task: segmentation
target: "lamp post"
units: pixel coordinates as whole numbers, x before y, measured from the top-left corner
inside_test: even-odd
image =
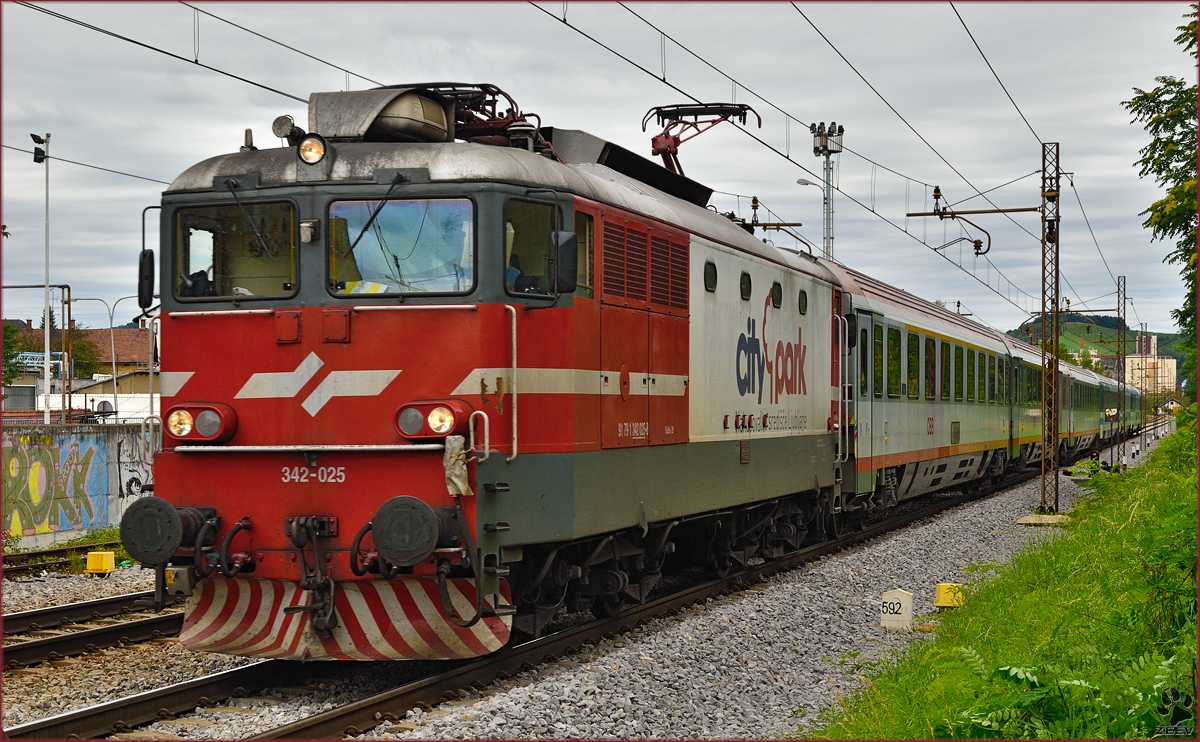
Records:
[[[44,312],[43,328],[44,334],[44,393],[45,397],[44,412],[44,424],[50,424],[50,412],[49,403],[51,374],[50,369],[50,288],[49,235],[50,231],[49,210],[49,147],[50,133],[46,133],[44,138],[31,133],[31,138],[35,144],[45,144],[45,149],[35,146],[33,158],[35,163],[45,163],[45,267]]]
[[[110,306],[106,300],[98,298],[82,297],[74,299],[74,301],[96,301],[104,304],[108,312],[110,341],[110,348],[112,371],[114,421],[118,418],[119,414],[117,387],[117,375],[115,345],[115,335],[113,325],[115,309],[121,300],[136,298],[136,294],[119,298]]]
[[[824,157],[824,185],[823,189],[824,199],[824,222],[823,229],[825,258],[833,259],[833,246],[834,240],[833,221],[832,176],[833,168],[831,156],[843,151],[844,126],[840,126],[831,121],[827,130],[824,122],[810,125],[810,132],[813,136],[813,152],[816,157]]]
[[[832,252],[829,235],[825,231],[827,227],[827,218],[824,216],[828,208],[828,201],[825,195],[825,189],[822,184],[801,178],[796,181],[797,185],[806,186],[813,186],[817,187],[822,191],[823,197],[823,231],[822,252],[824,257],[828,258],[832,258]]]

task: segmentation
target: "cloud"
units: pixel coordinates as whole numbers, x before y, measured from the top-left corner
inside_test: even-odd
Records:
[[[1160,195],[1153,183],[1139,179],[1133,164],[1148,135],[1130,122],[1119,103],[1163,73],[1194,79],[1190,59],[1171,43],[1187,4],[968,3],[957,9],[1040,137],[1061,143],[1064,169],[1071,171],[1112,272],[1126,276],[1139,318],[1158,331],[1173,331],[1169,311],[1183,302],[1177,268],[1160,263],[1170,246],[1151,242],[1138,214]],[[974,193],[869,88],[789,4],[640,4],[631,7],[708,61],[804,122],[837,120],[845,125],[848,147],[908,177],[896,176],[848,152],[840,158],[835,249],[838,259],[928,299],[962,300],[980,319],[1005,329],[1024,319],[1020,312],[910,236],[925,237],[933,247],[958,234],[958,225],[904,218],[905,209],[926,208],[928,185],[938,184],[952,201]],[[640,131],[641,117],[653,106],[687,99],[528,4],[337,4],[216,3],[197,6],[343,67],[387,83],[442,80],[496,83],[550,125],[584,129],[648,156],[650,132]],[[236,149],[250,127],[260,147],[278,145],[268,130],[273,117],[285,113],[305,122],[304,104],[20,6],[3,5],[3,143],[28,148],[27,132],[53,132],[51,154],[168,181],[197,161]],[[1039,148],[947,4],[805,4],[800,8],[891,104],[975,186],[983,190],[1040,168]],[[567,4],[568,20],[650,70],[704,100],[750,102],[765,118],[758,136],[793,155],[793,164],[726,124],[683,146],[680,157],[689,175],[719,190],[757,196],[785,221],[805,221],[804,236],[820,241],[820,193],[794,183],[821,170],[803,126],[785,126],[783,115],[652,30],[617,4]],[[157,203],[162,186],[55,162],[51,165],[52,283],[70,283],[77,294],[113,299],[133,293],[142,208]],[[345,86],[345,73],[200,14],[199,61],[301,97]],[[6,284],[42,281],[43,170],[26,154],[3,150],[3,211],[12,236],[3,246]],[[54,4],[48,8],[193,59],[196,13],[181,4]],[[1073,303],[1114,290],[1071,193],[1063,204],[1062,264]],[[1036,294],[1040,285],[1039,243],[1001,215],[978,221],[993,235],[991,259],[1016,285]],[[988,195],[1000,206],[1033,206],[1040,201],[1036,176]],[[38,292],[5,292],[5,316],[41,316]],[[1012,215],[1028,231],[1039,233],[1037,215]],[[738,209],[737,197],[714,196],[720,210]],[[541,5],[560,16],[561,3]],[[370,84],[351,77],[356,90]]]

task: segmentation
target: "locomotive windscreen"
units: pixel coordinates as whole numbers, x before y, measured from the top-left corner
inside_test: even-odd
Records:
[[[329,250],[331,292],[338,295],[363,294],[466,293],[474,287],[474,207],[469,199],[441,199],[437,200],[392,200],[380,205],[380,201],[337,201],[330,208],[331,236]]]
[[[296,252],[294,207],[286,203],[244,204],[244,210],[237,205],[185,208],[177,211],[173,279],[175,295],[181,298],[291,295],[295,291]]]

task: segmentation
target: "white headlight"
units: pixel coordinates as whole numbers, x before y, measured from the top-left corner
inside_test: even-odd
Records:
[[[195,427],[197,432],[201,435],[207,437],[215,436],[219,432],[222,420],[220,415],[216,412],[212,410],[204,410],[197,415],[195,421]]]
[[[309,135],[304,138],[298,146],[298,155],[301,160],[309,164],[315,164],[321,161],[325,155],[326,151],[326,146],[324,141],[321,137],[314,135]]]
[[[455,420],[453,412],[447,407],[439,406],[431,410],[427,418],[428,425],[433,432],[439,434],[445,434],[452,430],[454,426]]]
[[[193,417],[187,410],[176,410],[169,415],[167,422],[167,426],[171,433],[179,438],[187,435],[192,431],[194,423]]]

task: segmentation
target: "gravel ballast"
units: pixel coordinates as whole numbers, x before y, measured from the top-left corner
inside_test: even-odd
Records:
[[[1040,484],[1036,479],[998,495],[953,510],[774,577],[744,591],[707,602],[488,687],[427,711],[413,710],[403,722],[383,722],[364,738],[544,738],[687,737],[732,738],[779,737],[857,687],[858,666],[931,634],[920,632],[887,632],[879,626],[879,595],[897,586],[913,592],[915,613],[929,614],[937,582],[967,582],[966,564],[1005,561],[1029,540],[1054,537],[1057,528],[1028,528],[1014,523],[1040,503]],[[131,648],[101,651],[40,673],[4,673],[5,727],[237,666],[250,660],[185,650],[174,641],[159,641]],[[418,676],[430,663],[365,663],[305,694],[270,692],[257,699],[236,699],[174,721],[157,723],[142,730],[162,737],[233,738],[253,735],[395,686]],[[80,577],[36,582],[5,583],[5,611],[61,602],[54,588],[80,582],[83,590],[109,581]],[[1064,476],[1060,484],[1064,512],[1074,501],[1078,487]],[[130,578],[153,577],[148,570],[122,570]],[[150,588],[148,583],[124,586],[113,594]]]
[[[3,595],[3,610],[5,614],[149,590],[154,589],[154,571],[137,566],[132,566],[119,569],[106,578],[85,574],[66,574],[47,572],[3,580],[0,585]]]

